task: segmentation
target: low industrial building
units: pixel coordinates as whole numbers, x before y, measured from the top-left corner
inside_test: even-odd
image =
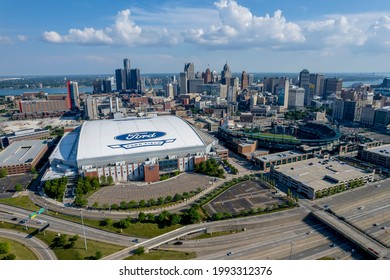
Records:
[[[266,172],[270,171],[272,166],[276,167],[277,166],[298,162],[305,160],[309,158],[309,154],[302,153],[295,151],[287,151],[283,152],[270,154],[263,156],[259,156],[255,158],[256,165],[260,165],[260,170],[262,170]]]
[[[47,141],[41,140],[24,140],[14,142],[5,149],[0,153],[0,168],[5,168],[9,175],[21,174],[31,172],[32,168],[36,166],[48,149]]]
[[[374,181],[374,173],[372,170],[371,172],[356,168],[345,163],[334,159],[329,160],[321,158],[313,158],[304,161],[288,164],[281,166],[275,166],[272,171],[273,178],[282,184],[289,187],[306,196],[310,199],[313,199],[332,194],[346,189],[352,186],[353,182],[361,184]]]
[[[380,142],[372,142],[374,143],[369,143],[362,145],[359,146],[358,151],[358,156],[361,160],[373,163],[384,167],[388,169],[390,169],[390,144],[386,145],[377,145],[382,143]]]

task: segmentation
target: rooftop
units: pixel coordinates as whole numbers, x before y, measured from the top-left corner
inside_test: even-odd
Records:
[[[308,186],[315,190],[319,190],[333,186],[339,182],[344,182],[369,175],[366,171],[359,169],[337,160],[327,160],[316,158],[306,160],[304,161],[278,166],[275,169],[287,176]]]
[[[14,142],[4,150],[0,154],[0,166],[6,166],[23,164],[32,162],[43,149],[47,146],[47,142],[43,140],[24,140],[22,141],[18,141]]]
[[[258,160],[265,162],[271,162],[279,160],[286,159],[293,157],[299,156],[300,155],[304,155],[304,153],[302,153],[294,151],[284,151],[286,152],[275,153],[264,156],[257,157]]]

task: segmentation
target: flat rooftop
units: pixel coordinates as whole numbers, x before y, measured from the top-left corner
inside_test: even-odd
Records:
[[[375,147],[368,149],[369,152],[377,154],[382,156],[389,157],[390,157],[390,144],[386,145]]]
[[[305,155],[305,153],[302,153],[294,151],[286,151],[284,152],[269,154],[265,156],[260,156],[256,158],[259,160],[265,162],[272,162],[274,161],[286,159],[294,157],[301,155]]]
[[[316,191],[333,186],[339,182],[347,181],[372,174],[367,172],[364,170],[356,168],[343,162],[339,162],[338,160],[326,160],[318,158],[311,159],[275,167],[276,170],[291,178],[304,184]]]
[[[38,155],[47,145],[47,142],[43,140],[24,140],[22,141],[18,141],[14,142],[4,150],[0,154],[0,166],[7,166],[23,164],[32,162]]]

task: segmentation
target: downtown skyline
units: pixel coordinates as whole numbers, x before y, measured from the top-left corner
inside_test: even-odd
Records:
[[[378,0],[360,2],[352,1],[330,1],[315,3],[300,0],[292,2],[288,1],[243,0],[231,1],[222,0],[189,2],[185,1],[89,1],[77,1],[55,2],[43,0],[38,4],[23,0],[17,2],[5,1],[0,12],[0,49],[1,59],[0,76],[21,75],[74,74],[100,74],[111,73],[118,68],[123,57],[131,57],[131,68],[140,68],[143,73],[173,73],[181,71],[185,62],[194,62],[196,71],[203,71],[208,68],[219,72],[227,61],[234,72],[297,72],[306,67],[311,72],[390,72],[385,63],[390,57],[390,11],[385,9],[387,2]]]

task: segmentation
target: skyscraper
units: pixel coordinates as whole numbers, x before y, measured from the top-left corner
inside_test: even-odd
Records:
[[[134,91],[141,92],[141,80],[140,69],[136,68],[130,70],[130,84],[129,89],[136,90]]]
[[[86,102],[86,109],[87,115],[89,120],[93,120],[98,119],[98,113],[97,98],[94,97],[88,94]]]
[[[67,83],[68,95],[69,100],[70,98],[71,108],[72,111],[77,110],[79,110],[80,102],[79,97],[78,84],[77,82],[69,81]]]
[[[187,74],[187,80],[194,79],[195,79],[195,76],[194,63],[190,62],[188,63],[186,63],[184,67],[184,72],[188,73]]]
[[[241,77],[241,90],[243,90],[248,88],[248,75],[245,70],[244,72],[243,70]]]
[[[179,79],[180,94],[186,94],[187,92],[187,73],[185,72],[180,72]]]
[[[126,77],[124,69],[116,69],[115,71],[116,85],[117,91],[125,91],[126,89]]]
[[[226,64],[225,64],[221,73],[221,79],[222,84],[224,84],[230,86],[230,81],[232,77],[232,73],[231,73],[229,65],[228,65],[226,61]]]
[[[99,79],[95,79],[97,80],[93,81],[93,93],[102,93],[102,81]]]
[[[323,97],[325,99],[327,99],[328,96],[332,94],[340,95],[342,90],[342,86],[343,80],[340,78],[332,77],[334,78],[327,78],[324,80]]]
[[[210,68],[207,68],[205,73],[204,76],[204,84],[208,84],[212,82],[212,80]]]
[[[112,92],[111,80],[109,79],[105,80],[103,80],[103,91],[104,93],[108,93]]]
[[[289,80],[287,77],[283,77],[278,79],[278,83],[275,87],[275,94],[277,95],[278,99],[278,104],[279,106],[283,106],[286,110],[288,106],[289,96]]]
[[[306,69],[305,69],[301,71],[299,75],[299,87],[303,88],[305,91],[304,105],[309,106],[312,98],[311,99],[310,92],[310,85],[309,87],[310,81],[310,72]]]
[[[124,69],[124,73],[126,84],[124,89],[128,90],[132,89],[131,84],[131,75],[130,60],[129,58],[125,58],[123,61]]]

